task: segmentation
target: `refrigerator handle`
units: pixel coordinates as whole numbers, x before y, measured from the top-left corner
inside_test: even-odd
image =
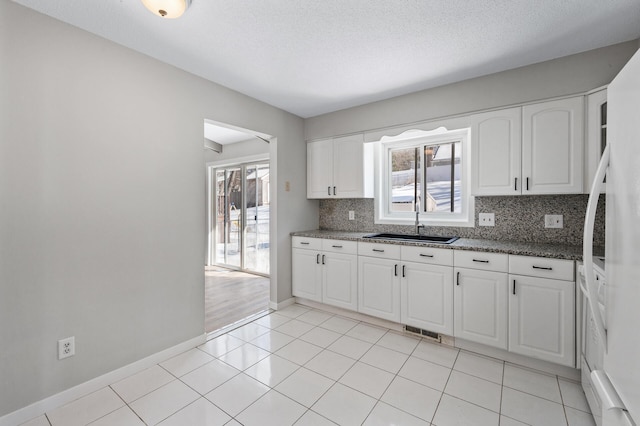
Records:
[[[600,399],[602,404],[603,411],[614,409],[618,409],[625,410],[625,405],[621,400],[613,385],[606,374],[604,370],[593,370],[590,375],[593,387]]]
[[[598,305],[595,284],[595,279],[593,265],[593,235],[595,220],[595,215],[599,197],[601,185],[604,180],[609,163],[610,149],[610,144],[607,144],[599,163],[589,196],[586,213],[583,238],[583,259],[586,293],[593,320],[596,326],[598,333],[602,339],[605,352],[607,352],[607,337],[603,319]]]

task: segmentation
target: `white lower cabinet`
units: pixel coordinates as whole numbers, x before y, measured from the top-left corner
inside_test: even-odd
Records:
[[[452,258],[451,250],[365,243],[361,243],[359,247],[358,302],[358,311],[366,314],[439,333],[451,335],[453,331],[453,315]]]
[[[453,335],[453,276],[451,266],[444,266],[406,262],[402,264],[400,292],[401,298],[400,311],[401,315],[400,322],[404,324],[448,335]]]
[[[330,253],[323,253],[321,263],[323,267],[322,282],[322,302],[331,305],[355,311],[358,307],[357,292],[357,255],[350,254]]]
[[[455,268],[454,303],[454,336],[460,338],[507,350],[507,325],[508,279],[507,273],[463,268]]]
[[[352,241],[345,241],[313,238],[293,237],[292,244],[292,294],[295,296],[356,311],[358,307],[357,300],[357,243]]]
[[[575,283],[573,282],[526,276],[510,275],[511,289],[509,299],[509,351],[569,366],[575,366],[575,324],[574,319]]]
[[[400,282],[399,269],[401,268],[399,259],[387,259],[364,256],[359,256],[358,263],[358,304],[357,311],[380,318],[396,322],[400,322]]]
[[[320,266],[320,262],[321,252],[313,250],[293,248],[292,253],[292,295],[319,302],[322,302],[322,270]]]
[[[509,305],[509,351],[573,367],[575,366],[575,270],[573,261],[511,255],[509,259],[510,284]]]

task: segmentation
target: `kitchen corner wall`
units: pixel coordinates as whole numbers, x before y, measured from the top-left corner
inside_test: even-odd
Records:
[[[423,233],[433,235],[456,235],[463,238],[473,238],[536,243],[581,245],[588,195],[503,196],[475,197],[475,227],[435,227],[427,226]],[[328,199],[320,201],[320,229],[359,232],[390,232],[413,233],[415,227],[404,225],[380,225],[374,223],[374,199]],[[604,195],[598,205],[594,235],[594,245],[604,247],[605,237],[604,233],[605,213]],[[564,227],[560,229],[544,229],[544,214],[563,214]],[[478,213],[495,213],[495,227],[478,227]],[[348,213],[352,209],[355,213],[355,220],[348,220]]]

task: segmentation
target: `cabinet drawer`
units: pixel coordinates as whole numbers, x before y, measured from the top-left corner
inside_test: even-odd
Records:
[[[401,246],[401,259],[404,261],[432,264],[447,266],[453,265],[453,250],[447,249],[441,249],[429,247]]]
[[[544,258],[527,256],[511,255],[509,258],[509,273],[513,274],[538,277],[570,281],[574,281],[574,262],[570,260]]]
[[[455,250],[454,253],[454,265],[457,267],[502,272],[508,272],[508,255],[500,253],[493,253],[469,251]]]
[[[326,239],[322,239],[322,250],[326,252],[330,252],[350,254],[357,254],[358,246],[356,241],[334,240]]]
[[[400,259],[400,245],[383,244],[360,242],[358,242],[358,255],[391,259]]]
[[[317,238],[313,238],[294,236],[292,239],[292,247],[295,248],[307,249],[316,250],[320,250],[322,247],[322,239]]]

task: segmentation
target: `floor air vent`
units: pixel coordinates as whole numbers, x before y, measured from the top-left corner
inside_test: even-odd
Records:
[[[405,324],[404,328],[405,332],[408,332],[435,341],[439,343],[441,343],[441,336],[437,333],[430,331],[411,326]]]

